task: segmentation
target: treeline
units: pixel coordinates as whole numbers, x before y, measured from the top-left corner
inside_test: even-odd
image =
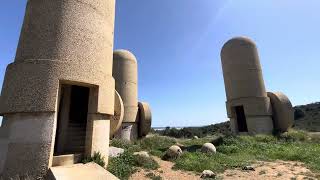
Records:
[[[195,136],[200,137],[198,138],[204,137],[208,135],[218,134],[222,134],[227,135],[231,133],[230,124],[229,122],[225,122],[221,123],[207,126],[199,127],[188,127],[180,129],[173,128],[167,127],[163,130],[154,130],[154,133],[160,134],[160,135],[173,137],[178,138],[191,138]]]

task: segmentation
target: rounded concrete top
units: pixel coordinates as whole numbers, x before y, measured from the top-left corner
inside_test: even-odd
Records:
[[[137,60],[133,53],[130,52],[130,51],[122,49],[118,49],[120,50],[115,50],[113,54],[113,59],[120,60],[124,60],[131,61],[135,63],[137,63]]]
[[[281,131],[286,131],[293,125],[294,119],[294,111],[292,105],[290,101],[286,95],[280,92],[267,92],[269,99],[270,97],[273,112],[273,116],[274,124],[275,128]]]
[[[247,57],[254,56],[257,54],[257,48],[255,43],[250,39],[246,37],[236,37],[227,41],[223,46],[221,52],[221,57],[223,61],[234,60],[248,60],[252,59],[250,58]],[[256,57],[255,57],[253,59],[260,59]]]
[[[252,44],[250,45],[256,46],[255,42],[249,38],[248,37],[240,36],[239,37],[235,37],[229,40],[224,44],[223,48],[228,46],[231,45],[241,43]]]

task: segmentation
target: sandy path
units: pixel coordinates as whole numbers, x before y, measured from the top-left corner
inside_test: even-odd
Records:
[[[313,173],[305,167],[303,163],[286,161],[264,162],[260,161],[253,165],[255,171],[244,171],[240,169],[227,170],[222,174],[218,174],[217,179],[232,180],[258,180],[256,179],[271,180],[275,179],[280,180],[317,180],[317,175]],[[174,163],[166,161],[164,161],[157,157],[153,158],[159,163],[160,167],[158,170],[147,170],[141,169],[130,177],[130,180],[147,180],[151,179],[145,176],[149,173],[153,173],[154,175],[162,177],[163,180],[197,180],[201,179],[199,174],[193,172],[179,171],[172,170]],[[320,177],[318,174],[318,178]]]
[[[315,174],[313,173],[303,165],[303,163],[296,162],[282,161],[277,161],[273,162],[256,162],[258,163],[252,166],[255,168],[255,171],[245,171],[234,169],[236,170],[226,170],[223,174],[219,175],[222,179],[227,180],[235,180],[233,179],[242,180],[254,180],[259,179],[270,180],[274,179],[281,180],[315,180],[317,179]]]
[[[149,173],[152,173],[156,175],[157,176],[161,176],[163,180],[197,180],[201,179],[200,176],[201,175],[197,175],[193,172],[189,172],[183,171],[177,170],[179,171],[172,170],[174,163],[168,161],[164,161],[157,157],[152,157],[159,163],[160,167],[158,170],[147,170],[141,169],[130,177],[130,180],[147,180],[151,179],[145,176]]]

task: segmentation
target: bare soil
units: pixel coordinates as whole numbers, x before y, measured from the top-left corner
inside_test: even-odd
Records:
[[[271,180],[275,179],[280,180],[317,180],[320,176],[319,174],[312,173],[309,169],[304,166],[304,164],[299,162],[283,161],[268,162],[258,161],[253,166],[256,171],[246,171],[239,169],[226,170],[224,173],[217,175],[217,179],[234,180],[256,180],[258,179]],[[151,179],[146,174],[154,174],[155,176],[159,176],[164,180],[201,180],[199,173],[184,171],[177,170],[173,170],[174,163],[166,161],[164,161],[157,157],[153,158],[160,164],[160,168],[156,170],[148,170],[140,169],[134,174],[130,178],[130,180],[147,180]]]

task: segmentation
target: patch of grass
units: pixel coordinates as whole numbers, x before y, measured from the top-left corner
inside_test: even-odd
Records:
[[[154,137],[146,138],[135,143],[142,149],[147,151],[151,154],[156,156],[161,157],[168,148],[176,143],[176,140],[172,138],[160,136],[152,136]]]
[[[291,130],[284,137],[282,136],[277,137],[264,135],[252,136],[225,137],[221,146],[217,146],[217,153],[214,155],[209,155],[203,154],[197,151],[190,152],[186,152],[178,159],[176,161],[174,168],[191,171],[201,172],[204,170],[209,169],[215,172],[222,172],[227,169],[248,165],[258,160],[271,161],[276,160],[299,161],[304,163],[312,170],[320,172],[320,158],[318,155],[320,152],[320,145],[309,137],[308,134],[302,131],[295,131]]]
[[[139,167],[141,167],[145,169],[155,170],[159,168],[160,167],[159,165],[153,158],[149,157],[137,156],[138,155],[134,156],[134,166]]]
[[[190,171],[201,172],[204,170],[211,170],[217,173],[222,172],[227,169],[240,168],[244,166],[250,165],[256,161],[272,161],[276,160],[297,161],[305,163],[307,167],[316,172],[320,172],[320,148],[319,141],[314,138],[310,137],[308,133],[301,131],[290,130],[289,132],[275,136],[264,135],[250,136],[227,136],[222,138],[222,143],[216,146],[217,150],[217,154],[204,154],[198,151],[204,143],[209,142],[217,138],[218,135],[214,136],[209,136],[197,139],[176,139],[168,137],[159,136],[155,136],[129,143],[113,140],[112,145],[117,147],[121,147],[125,149],[126,153],[118,158],[114,158],[110,160],[108,170],[120,178],[130,176],[128,174],[133,173],[136,167],[141,167],[147,169],[156,169],[158,166],[152,162],[147,162],[150,160],[142,160],[136,161],[132,153],[138,151],[144,150],[155,156],[162,157],[167,149],[178,142],[179,143],[185,145],[184,152],[180,158],[174,160],[175,164],[174,169],[178,169]]]
[[[109,163],[107,169],[108,171],[119,178],[119,179],[124,180],[129,178],[131,174],[133,174],[136,170],[136,168],[134,166],[135,159],[132,153],[126,151],[118,157],[109,159]]]
[[[83,163],[86,163],[93,162],[101,166],[101,167],[105,167],[105,163],[106,164],[103,157],[100,152],[94,152],[94,155],[92,157],[88,157],[83,160]]]
[[[153,173],[149,173],[145,175],[147,176],[146,177],[150,178],[152,180],[162,180],[162,177],[160,176],[158,176]]]

